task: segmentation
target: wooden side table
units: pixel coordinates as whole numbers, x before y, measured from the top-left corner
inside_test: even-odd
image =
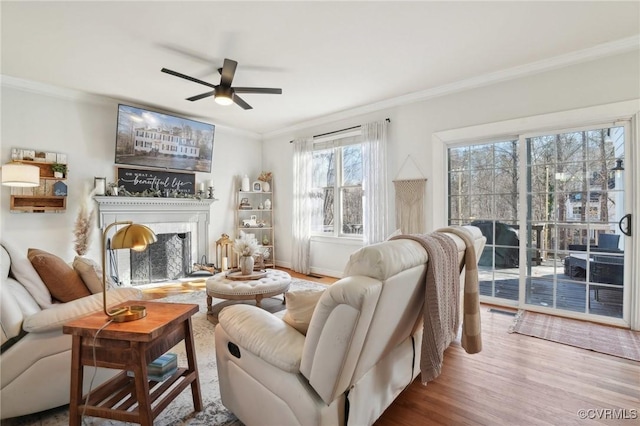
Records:
[[[202,411],[202,402],[191,321],[191,316],[200,310],[197,304],[166,303],[136,300],[123,303],[117,306],[144,305],[147,310],[147,317],[136,321],[110,324],[100,331],[107,322],[106,314],[99,312],[64,324],[63,332],[73,336],[72,349],[71,385],[69,425],[80,425],[83,409],[84,415],[137,423],[150,426],[161,411],[187,387],[191,385],[192,397],[195,411]],[[188,366],[179,368],[170,378],[162,382],[148,381],[147,376],[147,365],[183,340],[185,344]],[[124,370],[91,392],[88,401],[82,396],[83,366],[94,366]],[[135,377],[129,377],[126,371],[133,371]],[[99,329],[98,338],[93,341]]]

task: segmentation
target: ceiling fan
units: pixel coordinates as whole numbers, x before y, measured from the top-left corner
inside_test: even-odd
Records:
[[[282,89],[278,88],[240,87],[232,87],[232,83],[238,63],[236,61],[224,58],[223,67],[218,69],[221,75],[220,84],[216,85],[198,79],[166,68],[162,68],[162,72],[169,74],[194,82],[213,88],[214,90],[187,98],[190,102],[213,96],[215,101],[219,104],[224,105],[229,105],[234,102],[245,110],[252,109],[249,104],[237,95],[238,93],[257,94],[282,94]]]

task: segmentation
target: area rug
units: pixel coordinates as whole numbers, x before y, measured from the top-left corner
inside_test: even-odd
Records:
[[[154,426],[180,425],[207,426],[242,426],[241,422],[221,404],[219,391],[214,342],[214,326],[207,317],[206,295],[204,290],[172,296],[156,300],[161,302],[190,303],[198,304],[200,309],[192,318],[192,322],[201,390],[203,402],[203,410],[197,413],[193,412],[193,404],[190,388],[184,390],[154,421]],[[12,419],[1,420],[2,426],[60,426],[69,424],[68,411],[68,405],[44,412]],[[116,421],[91,417],[85,417],[84,424],[95,426],[113,426],[134,425],[134,423]],[[303,280],[294,279],[289,290],[314,289],[326,288],[326,285]],[[169,351],[178,354],[178,365],[187,365],[186,356],[183,342]],[[268,304],[283,309],[282,296]],[[227,302],[220,299],[213,299],[213,306]],[[85,375],[92,375],[91,368],[85,368]]]
[[[516,316],[514,322],[509,331],[516,333],[535,337],[619,357],[640,361],[640,332],[578,320],[520,310]]]

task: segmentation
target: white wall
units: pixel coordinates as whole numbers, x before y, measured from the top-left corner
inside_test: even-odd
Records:
[[[118,101],[39,85],[17,84],[3,80],[1,106],[1,120],[0,161],[4,164],[10,160],[10,148],[17,147],[66,153],[69,166],[67,210],[63,213],[13,213],[9,212],[10,198],[10,188],[2,187],[0,191],[0,239],[9,241],[26,252],[29,247],[39,248],[52,252],[67,260],[72,260],[75,254],[73,250],[73,230],[81,195],[86,185],[93,187],[93,176],[106,176],[108,182],[114,181],[116,168],[114,162]],[[257,177],[261,170],[262,150],[261,136],[217,125],[215,131],[212,173],[196,173],[196,182],[213,178],[216,189],[214,196],[220,200],[212,204],[209,232],[209,260],[215,257],[215,242],[223,232],[233,236],[234,221],[233,210],[235,204],[233,190],[237,180],[245,173]],[[92,247],[88,255],[97,260],[100,256],[100,237],[98,231],[93,235]],[[216,124],[212,118],[209,123]]]
[[[636,52],[584,63],[527,77],[414,103],[281,133],[261,141],[256,135],[219,126],[216,129],[212,175],[197,173],[197,181],[211,178],[215,181],[217,202],[212,205],[212,221],[209,231],[210,259],[214,256],[215,242],[224,231],[234,237],[235,189],[241,176],[246,172],[253,181],[263,169],[273,172],[274,207],[276,223],[277,264],[284,266],[291,265],[291,219],[292,139],[340,129],[366,122],[390,118],[388,172],[389,178],[427,177],[426,228],[432,230],[446,223],[444,147],[432,145],[431,135],[438,131],[638,98],[640,94],[640,58]],[[19,88],[2,82],[0,162],[9,162],[11,146],[67,152],[69,164],[69,195],[66,214],[27,214],[9,213],[9,188],[0,189],[0,239],[13,241],[23,248],[36,247],[51,251],[66,259],[73,259],[73,229],[80,192],[85,184],[92,184],[94,176],[105,176],[112,181],[115,172],[114,157],[117,105],[115,100],[82,95],[61,90],[35,90]],[[360,244],[323,238],[313,240],[311,251],[312,271],[340,277],[348,257]],[[389,230],[395,229],[394,191],[390,180]],[[419,168],[398,169],[410,154]],[[99,244],[95,235],[90,256],[99,258]]]
[[[422,177],[427,178],[426,210],[426,229],[433,230],[446,224],[445,175],[446,168],[444,146],[432,146],[431,137],[434,132],[474,125],[640,98],[640,60],[638,52],[573,65],[568,67],[397,107],[329,123],[280,134],[264,139],[264,168],[273,170],[278,183],[276,202],[276,240],[279,244],[278,263],[287,266],[291,265],[291,198],[292,154],[293,150],[289,140],[344,128],[366,122],[390,118],[388,173],[390,179]],[[355,247],[324,239],[313,241],[311,248],[312,271],[339,277],[349,256]],[[390,187],[389,230],[395,229],[394,194],[391,181]],[[418,169],[398,170],[409,155],[417,163]]]

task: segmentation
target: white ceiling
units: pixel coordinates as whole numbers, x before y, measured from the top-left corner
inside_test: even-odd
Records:
[[[289,128],[330,115],[463,81],[632,37],[640,33],[640,3],[603,1],[521,2],[221,2],[211,1],[175,2],[13,2],[1,1],[2,74],[163,109],[205,121],[263,134]],[[190,103],[184,98],[208,91],[207,87],[159,72],[163,66],[218,85],[219,78],[216,70],[226,56],[239,62],[233,85],[238,86],[281,87],[283,95],[242,95],[255,109],[246,111],[237,106],[220,106],[210,98]]]

